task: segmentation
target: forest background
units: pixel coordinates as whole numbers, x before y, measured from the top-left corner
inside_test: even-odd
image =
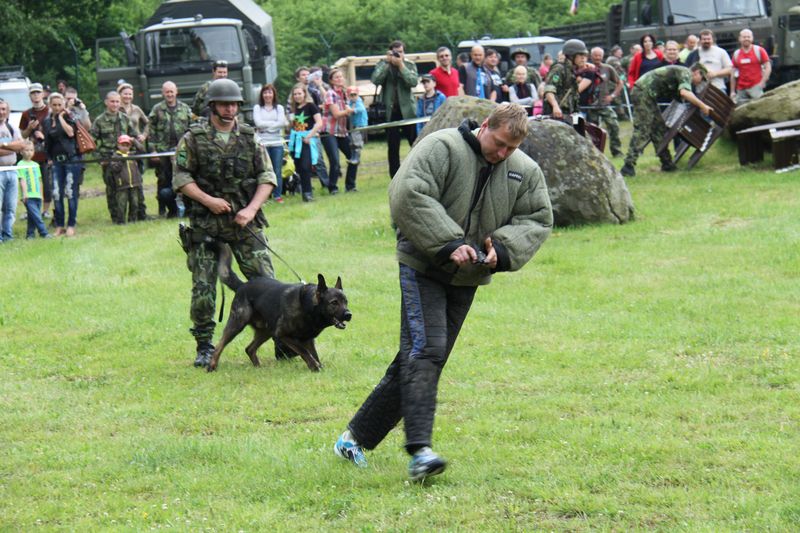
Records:
[[[410,52],[434,51],[443,44],[454,48],[459,41],[489,34],[495,37],[536,36],[540,27],[602,19],[614,0],[595,0],[582,5],[578,15],[569,14],[570,0],[497,0],[491,3],[480,0],[391,0],[274,0],[265,2],[256,0],[273,18],[277,47],[279,72],[278,87],[284,94],[293,80],[292,73],[298,65],[331,64],[344,55],[383,54],[391,40],[402,39]],[[57,79],[66,79],[68,83],[79,87],[81,96],[91,107],[99,104],[95,72],[95,38],[117,36],[121,30],[133,35],[160,4],[159,0],[11,0],[4,3],[2,22],[0,26],[0,65],[23,65],[30,80],[54,85]]]

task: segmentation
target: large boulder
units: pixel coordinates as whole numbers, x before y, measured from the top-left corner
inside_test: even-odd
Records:
[[[736,108],[727,127],[731,133],[756,126],[778,122],[800,119],[800,79],[783,85],[767,92],[759,99],[748,102]]]
[[[630,193],[623,178],[607,158],[595,148],[589,140],[580,135],[570,126],[562,122],[553,120],[531,120],[527,137],[520,148],[540,165],[545,177],[557,226],[566,226],[590,223],[608,223],[621,224],[633,219],[634,209]],[[456,127],[467,117],[481,123],[497,105],[489,101],[467,96],[448,98],[443,106],[439,108],[421,133],[420,138],[440,129]]]

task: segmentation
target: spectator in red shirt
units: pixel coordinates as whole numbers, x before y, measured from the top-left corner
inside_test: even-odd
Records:
[[[459,75],[457,69],[452,67],[452,54],[449,48],[442,46],[437,51],[437,58],[439,65],[428,73],[435,79],[437,89],[447,97],[463,95],[460,89]]]
[[[663,61],[663,54],[659,50],[655,48],[655,37],[651,34],[644,34],[640,39],[642,51],[634,55],[631,61],[628,71],[628,84],[631,89],[637,80],[646,73],[661,66]]]
[[[751,100],[761,98],[765,86],[771,74],[771,64],[769,55],[764,48],[753,44],[753,32],[748,29],[742,29],[739,35],[740,48],[733,53],[732,62],[734,69],[731,74],[731,98],[739,105]]]

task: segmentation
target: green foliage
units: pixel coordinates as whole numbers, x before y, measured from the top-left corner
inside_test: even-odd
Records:
[[[456,46],[459,41],[489,34],[498,37],[536,35],[540,27],[603,18],[612,2],[607,0],[582,4],[578,17],[569,16],[569,0],[542,0],[485,2],[480,0],[432,0],[425,2],[402,0],[391,2],[384,0],[331,0],[321,5],[318,0],[272,0],[258,2],[273,16],[276,35],[279,71],[279,87],[284,94],[293,82],[293,70],[301,64],[331,64],[341,56],[382,54],[392,39],[403,39],[409,51],[433,51],[440,45]],[[95,38],[113,37],[123,30],[132,35],[155,10],[160,0],[75,0],[54,2],[47,0],[10,0],[3,5],[4,23],[0,29],[3,45],[0,49],[0,64],[23,64],[33,80],[53,84],[62,76],[71,84],[79,83],[82,98],[90,104],[98,103],[95,74]],[[72,38],[78,51],[78,78],[75,71],[75,56],[67,38]]]

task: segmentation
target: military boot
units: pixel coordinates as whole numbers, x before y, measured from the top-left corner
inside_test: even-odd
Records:
[[[666,161],[662,161],[661,168],[662,172],[673,172],[677,170],[677,166],[670,160],[664,160]]]
[[[215,347],[211,343],[203,341],[197,342],[196,357],[194,364],[195,367],[208,367],[211,361]]]
[[[625,163],[621,169],[619,173],[623,176],[631,177],[635,176],[635,168],[631,165],[627,163]]]

